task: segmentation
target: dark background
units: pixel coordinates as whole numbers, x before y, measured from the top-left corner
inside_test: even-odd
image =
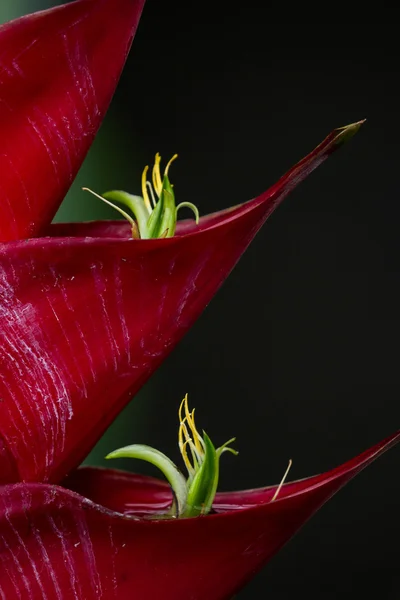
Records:
[[[200,424],[217,444],[236,434],[239,457],[224,456],[220,489],[255,487],[279,482],[290,457],[295,461],[289,478],[296,479],[327,470],[357,454],[399,428],[399,354],[400,250],[398,241],[399,193],[399,118],[398,64],[390,25],[382,23],[301,24],[273,23],[263,3],[243,3],[238,13],[230,2],[198,3],[148,0],[133,48],[112,107],[85,166],[58,218],[93,218],[97,205],[78,191],[82,182],[99,190],[122,186],[138,194],[140,170],[158,150],[166,158],[176,152],[180,155],[172,171],[178,200],[195,202],[203,214],[247,200],[263,191],[294,163],[319,143],[331,129],[364,118],[369,119],[356,137],[301,185],[268,221],[226,283],[194,327],[110,431],[89,459],[96,462],[108,451],[126,443],[141,442],[156,446],[178,461],[176,406],[187,391]],[[262,598],[287,599],[299,593],[309,599],[400,598],[399,548],[400,522],[399,449],[395,449],[371,466],[317,514],[237,598],[241,600]],[[40,0],[12,9],[20,13],[53,5]]]

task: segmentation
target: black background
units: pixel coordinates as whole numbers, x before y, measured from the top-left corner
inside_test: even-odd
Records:
[[[289,478],[298,479],[337,466],[399,428],[398,342],[399,338],[400,256],[398,239],[399,195],[399,98],[397,48],[388,23],[303,23],[271,22],[272,15],[263,3],[209,3],[148,0],[133,48],[108,118],[120,124],[114,128],[114,148],[133,155],[138,149],[147,163],[157,150],[165,157],[180,152],[172,174],[179,200],[195,202],[203,214],[250,199],[271,185],[283,172],[320,142],[331,129],[367,117],[367,122],[356,137],[301,185],[268,221],[208,309],[146,387],[157,392],[151,401],[138,400],[130,414],[146,413],[146,431],[138,441],[154,445],[178,459],[174,434],[176,423],[175,407],[186,391],[197,408],[199,423],[217,444],[236,434],[239,457],[224,456],[221,479],[222,489],[253,487],[279,482],[290,457],[295,461]],[[378,461],[327,504],[240,594],[237,599],[292,598],[297,594],[312,599],[400,598],[399,549],[400,520],[399,451],[395,449]],[[115,170],[107,185],[134,187],[141,165],[133,165],[122,183]]]
[[[197,203],[203,213],[235,204],[259,194],[334,128],[362,118],[369,119],[354,140],[303,183],[273,215],[200,320],[155,376],[162,385],[156,411],[152,416],[152,436],[164,449],[169,447],[176,418],[170,407],[188,390],[206,429],[217,443],[237,434],[240,457],[226,457],[222,472],[222,487],[251,487],[279,481],[290,456],[294,461],[291,478],[300,478],[336,466],[397,429],[400,415],[398,369],[400,258],[398,238],[399,196],[398,62],[388,24],[304,24],[272,23],[263,3],[242,3],[240,11],[223,3],[154,2],[149,1],[116,99],[132,134],[140,139],[148,159],[158,149],[165,157],[178,150],[180,157],[173,170],[179,198]],[[293,598],[297,593],[310,599],[400,598],[400,583],[398,546],[400,487],[398,483],[399,452],[395,449],[364,472],[315,517],[237,598]]]

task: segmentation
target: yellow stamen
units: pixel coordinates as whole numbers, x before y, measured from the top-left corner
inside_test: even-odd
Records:
[[[167,165],[164,172],[164,176],[168,176],[168,172],[171,165],[173,161],[174,161],[178,158],[178,154],[175,154],[170,160]]]
[[[160,168],[161,157],[159,153],[158,152],[155,156],[155,161],[152,173],[152,177],[154,189],[158,197],[160,197],[162,190],[162,181],[161,177]]]
[[[203,442],[202,438],[198,432],[196,426],[195,427],[194,415],[195,409],[193,409],[192,412],[187,414],[188,422],[189,426],[192,432],[192,435],[196,448],[200,454],[204,453]]]
[[[180,424],[178,435],[178,442],[181,453],[182,453],[183,448],[187,441],[188,437],[187,432],[184,421],[181,421]]]
[[[147,190],[147,172],[149,167],[147,166],[146,166],[143,171],[142,176],[142,192],[145,205],[149,212],[150,213],[152,212],[152,208],[149,196]]]
[[[185,399],[181,403],[178,413],[179,417],[180,425],[178,435],[178,440],[180,451],[184,461],[185,465],[190,473],[194,470],[187,453],[186,447],[189,442],[190,438],[189,433],[185,424],[186,418],[184,418],[182,414],[182,410]]]
[[[291,468],[292,464],[292,460],[290,458],[288,465],[288,466],[280,483],[274,494],[273,499],[272,497],[271,502],[275,501],[279,494],[284,483]]]
[[[185,412],[185,417],[184,421],[186,420],[190,429],[195,446],[196,449],[200,456],[204,453],[203,442],[201,437],[196,428],[194,420],[194,410],[190,413],[188,405],[188,396],[187,393],[180,407],[184,406]]]
[[[178,436],[179,448],[186,466],[190,473],[194,471],[202,461],[205,452],[203,440],[196,428],[194,420],[194,410],[190,413],[188,405],[188,398],[187,393],[180,405],[178,413],[180,425]],[[187,444],[189,446],[191,454],[192,462],[189,459],[186,448]]]
[[[157,202],[156,201],[153,188],[150,182],[148,181],[146,181],[146,185],[151,198],[151,202],[154,210],[155,207]]]
[[[178,411],[179,421],[181,426],[184,420],[182,413],[184,403],[187,398],[187,393],[184,399],[183,399],[181,403]]]
[[[186,416],[180,424],[180,449],[188,442],[192,457],[193,466],[194,470],[200,462],[202,457],[195,446],[188,430],[186,426],[187,418],[186,420]],[[184,437],[186,439],[183,445],[182,443]]]
[[[190,441],[191,440],[187,439],[180,448],[181,454],[184,461],[186,467],[189,473],[193,473],[194,469],[191,463],[187,453],[187,449],[186,448]]]
[[[197,452],[196,448],[190,435],[185,424],[186,418],[180,423],[179,434],[179,448],[181,452],[184,461],[187,469],[190,472],[195,470],[198,465],[200,458]],[[188,444],[190,449],[190,453],[192,456],[192,464],[184,449]],[[185,438],[185,441],[182,439]]]

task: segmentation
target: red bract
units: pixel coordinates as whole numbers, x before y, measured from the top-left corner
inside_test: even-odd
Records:
[[[177,236],[169,239],[131,240],[129,224],[121,222],[56,225],[50,228],[48,237],[0,245],[0,328],[3,337],[0,354],[0,481],[58,481],[81,461],[122,408],[156,368],[197,318],[216,292],[265,220],[289,192],[360,126],[356,124],[332,132],[320,146],[293,168],[272,188],[253,201],[203,218],[198,226],[190,222],[178,224]]]
[[[217,514],[189,519],[167,520],[152,520],[130,516],[134,513],[155,514],[172,501],[168,485],[154,479],[111,470],[83,468],[68,478],[68,489],[52,485],[35,483],[8,485],[0,489],[0,597],[9,600],[77,599],[96,600],[130,600],[134,597],[143,600],[229,600],[326,501],[366,466],[400,440],[399,432],[345,464],[325,474],[284,485],[276,501],[271,501],[276,488],[218,494],[214,507]]]
[[[108,107],[127,56],[145,0],[80,0],[69,4],[21,18],[0,27],[0,128],[2,144],[0,156],[0,207],[2,217],[0,221],[0,240],[5,241],[38,235],[43,225],[49,224],[82,163]]]

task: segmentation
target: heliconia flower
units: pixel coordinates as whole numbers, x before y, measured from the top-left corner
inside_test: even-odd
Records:
[[[90,192],[122,214],[130,224],[132,229],[132,238],[139,239],[146,239],[172,237],[175,235],[179,209],[184,207],[189,208],[194,212],[196,223],[199,224],[199,212],[196,206],[189,202],[182,202],[176,207],[174,191],[169,179],[169,169],[172,162],[178,157],[177,153],[172,157],[165,168],[163,176],[161,176],[160,165],[161,157],[157,152],[152,173],[153,186],[147,179],[148,165],[144,169],[142,177],[142,196],[136,196],[120,190],[108,192],[100,196],[88,188],[82,188]],[[132,216],[113,202],[121,204],[131,212]]]
[[[157,467],[164,475],[171,487],[174,500],[167,512],[162,513],[163,518],[170,518],[191,517],[210,514],[218,488],[221,455],[227,451],[235,455],[239,453],[230,446],[235,440],[235,437],[230,439],[217,449],[204,431],[202,436],[198,431],[195,423],[194,408],[190,413],[187,394],[179,407],[179,448],[188,473],[187,481],[177,466],[164,454],[158,450],[143,444],[135,444],[113,451],[107,455],[106,459],[125,458],[132,458],[146,461]],[[277,491],[277,496],[291,466],[290,460],[288,469],[280,486]]]
[[[0,241],[26,238],[39,234],[44,226],[49,224],[79,169],[108,108],[134,36],[145,0],[79,0],[65,5],[17,19],[0,27],[0,130],[2,142],[0,157],[0,211]]]
[[[129,222],[103,222],[53,225],[48,229],[46,237],[0,244],[0,328],[2,335],[0,356],[0,481],[60,481],[70,470],[78,465],[123,407],[143,384],[203,311],[265,220],[292,189],[358,130],[360,122],[334,131],[312,152],[295,166],[266,192],[250,202],[200,218],[199,225],[192,221],[178,222],[174,238],[132,240]]]
[[[399,432],[341,466],[321,475],[283,485],[275,501],[276,487],[218,494],[213,505],[213,514],[193,518],[171,519],[156,519],[157,515],[171,505],[172,496],[168,485],[156,479],[112,470],[84,467],[69,476],[62,487],[50,484],[28,483],[9,484],[0,488],[0,598],[8,600],[133,600],[228,600],[243,587],[320,507],[359,472],[400,440]]]

